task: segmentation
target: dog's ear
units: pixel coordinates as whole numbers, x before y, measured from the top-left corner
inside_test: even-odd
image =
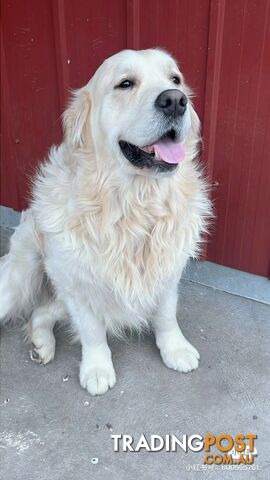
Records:
[[[81,148],[86,147],[90,140],[90,121],[89,117],[91,106],[91,100],[89,91],[87,91],[85,87],[80,89],[73,92],[73,97],[71,101],[69,106],[63,115],[63,123],[64,135],[66,142],[72,146]]]

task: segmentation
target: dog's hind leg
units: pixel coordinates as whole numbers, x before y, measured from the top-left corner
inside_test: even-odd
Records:
[[[0,323],[21,316],[28,316],[38,302],[43,289],[44,275],[43,259],[42,256],[40,238],[36,230],[34,220],[30,209],[22,213],[21,222],[11,237],[9,253],[0,259]]]
[[[55,323],[67,316],[66,311],[62,302],[51,298],[47,303],[45,302],[40,306],[35,309],[30,320],[27,325],[27,330],[28,336],[32,344],[31,359],[36,362],[42,364],[46,364],[53,360],[55,352],[55,337],[53,331]]]

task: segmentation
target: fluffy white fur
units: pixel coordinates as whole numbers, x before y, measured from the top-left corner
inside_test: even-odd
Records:
[[[197,350],[184,338],[176,320],[177,285],[183,269],[189,257],[195,257],[211,210],[204,181],[195,162],[199,137],[199,121],[190,101],[190,92],[174,60],[167,54],[159,50],[132,51],[126,50],[106,60],[86,86],[74,93],[71,103],[64,115],[64,140],[60,147],[52,147],[48,160],[41,167],[33,183],[33,200],[11,240],[10,252],[2,259],[0,270],[0,317],[6,319],[19,314],[32,315],[28,327],[29,335],[34,346],[33,358],[43,363],[53,360],[55,345],[53,328],[56,321],[68,316],[82,343],[82,358],[80,370],[80,383],[93,395],[105,393],[115,382],[115,373],[106,337],[108,330],[117,333],[128,327],[137,329],[151,322],[163,361],[168,367],[184,372],[197,368],[199,357]],[[174,174],[166,175],[137,169],[122,155],[118,142],[121,138],[139,146],[150,145],[162,132],[162,120],[154,109],[155,98],[163,91],[170,88],[180,88],[189,98],[188,108],[182,120],[180,135],[185,145],[185,157]],[[121,80],[129,77],[136,78],[136,85],[130,92],[114,88]],[[181,85],[175,86],[170,78],[177,74],[182,79]]]

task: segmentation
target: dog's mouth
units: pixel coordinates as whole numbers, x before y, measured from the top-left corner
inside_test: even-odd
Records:
[[[175,133],[172,129],[171,131],[162,136],[159,140],[152,144],[143,147],[139,147],[126,141],[120,140],[119,143],[120,148],[125,157],[135,166],[139,168],[154,168],[161,172],[167,172],[175,170],[179,164],[184,159],[185,153],[183,143],[176,143],[175,138]]]

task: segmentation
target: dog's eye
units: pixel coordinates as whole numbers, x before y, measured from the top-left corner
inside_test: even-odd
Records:
[[[174,84],[179,85],[181,82],[180,78],[177,76],[173,76],[172,79],[173,83],[176,83]]]
[[[130,80],[126,80],[128,79],[124,80],[120,83],[120,84],[115,87],[115,88],[124,89],[132,88],[134,85],[134,81]]]

